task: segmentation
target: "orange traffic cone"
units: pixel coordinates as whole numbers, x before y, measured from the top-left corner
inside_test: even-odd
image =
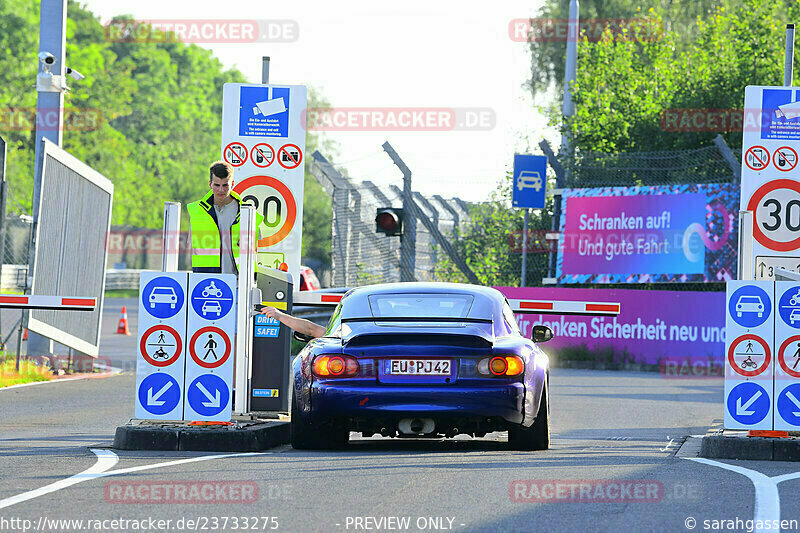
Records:
[[[122,308],[122,315],[118,324],[117,334],[131,335],[128,325],[127,313],[125,305]]]

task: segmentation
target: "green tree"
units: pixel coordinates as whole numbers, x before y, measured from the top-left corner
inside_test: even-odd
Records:
[[[647,151],[695,148],[710,144],[718,132],[690,131],[670,131],[662,126],[662,117],[668,109],[743,109],[744,88],[748,85],[774,85],[782,83],[784,29],[774,21],[797,16],[797,7],[789,9],[777,3],[764,3],[757,0],[743,0],[740,6],[731,11],[720,8],[704,20],[697,20],[693,45],[679,52],[675,43],[679,36],[674,32],[666,32],[661,39],[643,42],[636,39],[619,38],[608,33],[597,43],[581,42],[578,60],[578,78],[572,89],[576,110],[566,126],[576,150],[608,152]],[[727,143],[735,148],[741,146],[740,130],[725,133]],[[661,19],[655,15],[650,23],[657,26],[662,24]],[[561,118],[554,113],[552,123],[559,123]]]
[[[483,285],[492,286],[518,286],[521,279],[521,236],[524,225],[524,210],[510,208],[512,178],[510,173],[493,193],[488,201],[470,205],[469,221],[463,231],[454,242],[457,253],[464,259]],[[529,233],[532,238],[528,245],[526,285],[540,285],[546,269],[549,254],[543,253],[547,248],[544,232],[551,230],[552,200],[548,199],[546,208],[542,210],[531,210],[529,218]],[[436,271],[437,279],[456,282],[467,282],[467,278],[445,254],[440,253]]]
[[[654,15],[662,21],[662,25],[648,39],[655,37],[663,31],[678,34],[677,44],[681,49],[692,45],[695,21],[713,12],[719,7],[731,8],[741,4],[739,0],[580,0],[579,16],[582,22],[585,36],[591,41],[596,40],[602,27],[607,26],[617,29],[637,25]],[[569,0],[548,0],[532,21],[528,47],[531,55],[531,69],[528,87],[534,95],[543,94],[551,87],[555,88],[558,95],[562,95],[566,54],[566,38],[555,38],[551,31],[557,25],[565,26],[569,17]]]
[[[177,41],[173,36],[152,32],[147,25],[126,16],[115,17],[106,28],[84,7],[71,0],[68,7],[66,63],[86,76],[82,81],[70,82],[72,89],[65,97],[64,148],[111,180],[115,186],[112,224],[154,228],[160,226],[164,201],[193,202],[207,191],[207,169],[210,162],[219,158],[223,83],[247,81],[237,69],[227,69],[206,49]],[[0,132],[8,144],[7,174],[13,199],[21,209],[30,213],[33,182],[36,93],[31,87],[39,68],[34,51],[38,48],[39,0],[4,0],[0,5],[0,64],[5,79],[0,89]],[[330,255],[330,200],[313,178],[306,176],[303,254],[328,263]],[[307,153],[321,146],[329,155],[335,147],[315,132],[308,133]],[[323,107],[327,104],[318,91],[311,91],[309,106]]]

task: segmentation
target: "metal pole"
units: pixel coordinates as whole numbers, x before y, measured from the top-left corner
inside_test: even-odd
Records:
[[[31,236],[28,262],[29,266],[25,292],[29,293],[31,288],[29,282],[34,269],[35,255],[33,251],[37,245],[35,239],[38,223],[41,188],[43,148],[42,139],[46,138],[60,147],[62,143],[64,91],[52,88],[48,90],[39,90],[37,97],[37,115],[35,141],[35,162],[33,191]],[[66,74],[65,61],[67,10],[67,0],[40,0],[40,20],[39,75],[48,72],[54,76],[62,76]],[[28,354],[37,353],[37,355],[51,355],[53,341],[30,331],[28,343]],[[42,58],[42,54],[50,54],[52,61],[49,65]],[[27,317],[28,311],[24,311]]]
[[[0,137],[0,226],[0,286],[2,278],[2,267],[5,260],[6,212],[7,184],[5,175],[6,171],[7,145],[4,139]],[[0,314],[0,338],[2,338],[2,320]],[[2,343],[2,349],[5,349],[5,343]]]
[[[570,84],[576,80],[577,64],[577,46],[579,26],[579,4],[578,0],[571,0],[569,11],[569,21],[567,41],[567,52],[565,70],[563,105],[563,110],[564,120],[574,114],[574,104],[571,97]],[[569,150],[569,140],[567,134],[562,134],[560,153],[565,155]]]
[[[236,391],[233,412],[237,414],[247,414],[250,409],[250,381],[253,319],[250,312],[254,309],[253,304],[261,302],[251,301],[255,272],[254,267],[256,255],[255,244],[256,227],[255,220],[255,208],[250,205],[242,205],[240,209],[240,233],[239,237],[240,249],[237,308],[237,329],[235,355],[235,381]]]
[[[180,218],[181,204],[178,202],[165,202],[164,206],[162,244],[162,272],[178,272],[179,246]]]
[[[753,251],[753,227],[754,219],[752,211],[739,211],[739,249],[737,278],[740,280],[751,280],[755,279]]]
[[[262,84],[269,84],[269,76],[270,56],[262,56]]]
[[[382,146],[383,148],[403,174],[403,235],[401,236],[400,259],[400,273],[402,282],[411,282],[416,281],[415,277],[416,231],[416,213],[414,209],[414,202],[411,187],[411,172],[387,140]]]
[[[521,282],[520,286],[525,288],[526,284],[527,258],[527,239],[529,216],[529,209],[525,207],[524,212],[524,221],[522,241],[522,255],[521,278]]]
[[[794,44],[794,24],[787,24],[786,27],[785,61],[784,70],[784,86],[792,86],[793,80],[793,66]]]

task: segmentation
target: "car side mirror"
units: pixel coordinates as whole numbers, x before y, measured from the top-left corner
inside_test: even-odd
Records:
[[[532,335],[532,340],[536,343],[541,343],[546,342],[552,339],[554,335],[552,331],[549,327],[542,325],[534,325]]]
[[[307,343],[314,339],[314,337],[309,335],[306,335],[302,333],[295,331],[293,333],[293,338],[298,341],[303,343]]]

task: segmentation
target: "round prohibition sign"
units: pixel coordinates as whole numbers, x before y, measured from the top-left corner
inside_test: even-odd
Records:
[[[223,151],[224,160],[235,167],[240,167],[246,163],[248,155],[248,149],[241,143],[237,142],[233,142],[228,144]]]
[[[293,169],[298,167],[302,161],[302,152],[298,146],[294,144],[284,144],[278,151],[277,155],[279,164],[286,169]]]
[[[269,176],[261,175],[255,175],[236,183],[233,190],[242,197],[243,201],[252,201],[257,211],[263,215],[266,232],[261,228],[260,235],[266,235],[257,242],[257,247],[266,247],[274,245],[285,239],[291,232],[295,224],[297,216],[297,205],[292,193],[286,185],[277,179]]]
[[[147,362],[157,367],[165,367],[177,361],[182,350],[182,341],[180,336],[175,329],[167,325],[162,324],[158,324],[151,327],[141,336],[140,343],[140,353]],[[154,354],[159,354],[163,353],[167,356],[162,360],[158,360],[149,354],[147,350],[148,344],[152,347],[157,346]],[[168,344],[163,332],[170,334],[175,340],[174,346]],[[148,339],[156,332],[161,332],[155,339],[154,343],[147,343]],[[174,353],[171,355],[163,349],[165,347],[170,348],[174,348]]]
[[[753,211],[754,215],[753,233],[755,240],[770,250],[779,251],[792,251],[800,248],[800,237],[785,241],[776,240],[763,232],[762,227],[772,235],[781,233],[791,235],[797,234],[800,229],[800,182],[785,178],[768,182],[755,191],[748,202],[748,210]],[[763,199],[772,193],[781,190],[793,191],[798,198],[783,202],[772,196],[762,203]],[[767,208],[771,210],[765,214],[769,220],[765,221],[762,215]],[[796,218],[797,224],[794,224]]]
[[[192,337],[189,344],[189,348],[192,359],[200,366],[208,369],[219,367],[227,361],[231,353],[231,341],[227,334],[219,328],[214,326],[207,326],[198,330]],[[213,361],[202,360],[195,350],[195,346],[200,337],[206,335],[209,339],[205,346],[216,353],[217,348],[223,353]],[[214,334],[218,335],[225,344],[224,350],[214,340]]]
[[[275,161],[275,152],[269,144],[265,143],[259,143],[254,146],[250,154],[250,159],[253,164],[258,167],[263,168],[270,166]]]
[[[756,376],[764,372],[768,367],[771,360],[771,353],[769,347],[763,339],[756,335],[752,334],[745,334],[733,340],[728,351],[728,362],[735,371],[741,375],[748,377]],[[754,370],[743,370],[736,362],[734,356],[735,349],[740,343],[746,341],[756,341],[764,350],[764,361],[762,365]]]
[[[784,146],[779,148],[774,152],[772,160],[776,169],[783,172],[787,172],[795,169],[798,162],[798,156],[796,151],[792,148],[788,146]]]
[[[780,347],[777,355],[778,361],[782,369],[789,375],[795,377],[800,377],[800,369],[796,370],[789,367],[789,364],[784,356],[787,353],[786,350],[791,350],[790,346],[797,341],[797,349],[795,353],[790,355],[789,358],[796,357],[800,361],[800,335],[794,335],[785,340]],[[795,366],[799,363],[795,362]]]
[[[769,165],[770,159],[770,153],[764,146],[752,146],[745,152],[745,164],[751,169],[755,171],[760,171],[764,169]]]

